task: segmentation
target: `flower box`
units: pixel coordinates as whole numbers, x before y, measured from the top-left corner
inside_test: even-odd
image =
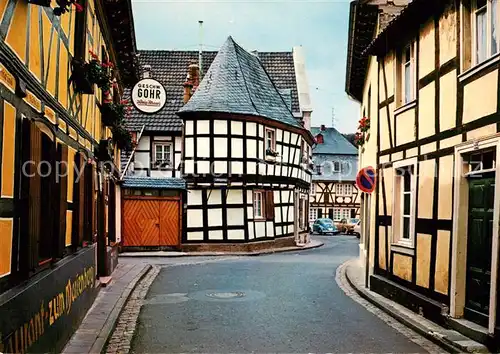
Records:
[[[120,150],[130,151],[133,147],[132,138],[130,132],[121,125],[117,126],[112,126],[111,130],[113,134],[113,139]]]
[[[28,2],[29,4],[41,6],[46,7],[50,7],[51,1],[52,0],[28,0]]]
[[[122,123],[124,116],[124,107],[122,104],[118,104],[110,102],[107,102],[99,105],[100,112],[101,110],[102,124],[105,126],[111,127],[120,125]]]
[[[267,149],[266,152],[266,156],[269,156],[276,157],[280,154],[276,151],[272,151],[274,150]]]
[[[94,94],[94,83],[89,76],[89,64],[76,59],[71,60],[71,68],[72,72],[69,81],[73,83],[74,89],[76,92],[84,94]]]

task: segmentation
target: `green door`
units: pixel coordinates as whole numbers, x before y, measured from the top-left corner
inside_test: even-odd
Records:
[[[474,177],[469,179],[469,205],[467,247],[466,295],[465,313],[465,317],[484,326],[488,325],[489,304],[491,276],[491,263],[493,220],[494,196],[494,178],[482,178]]]

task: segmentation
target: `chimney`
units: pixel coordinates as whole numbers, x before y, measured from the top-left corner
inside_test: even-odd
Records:
[[[200,73],[198,64],[193,60],[188,67],[188,71],[187,75],[186,80],[183,85],[184,87],[184,92],[183,101],[185,105],[194,93],[199,85],[200,77]]]
[[[320,129],[321,131],[325,131],[326,129],[325,125],[321,125]]]
[[[143,68],[143,78],[150,78],[151,76],[151,66],[149,65],[144,65]]]

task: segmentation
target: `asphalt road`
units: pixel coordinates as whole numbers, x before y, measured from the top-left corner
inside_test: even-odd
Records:
[[[141,311],[131,351],[137,353],[251,353],[325,353],[329,352],[344,353],[350,352],[395,353],[425,352],[424,350],[345,295],[335,282],[335,270],[341,263],[358,255],[358,239],[353,236],[315,236],[325,242],[325,246],[312,250],[254,257],[237,257],[203,263],[191,264],[185,259],[186,264],[163,268],[151,287]]]

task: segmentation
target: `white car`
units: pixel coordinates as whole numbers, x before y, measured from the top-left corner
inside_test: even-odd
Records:
[[[353,229],[353,234],[357,236],[359,238],[360,238],[361,232],[361,220],[359,220],[355,225]]]

